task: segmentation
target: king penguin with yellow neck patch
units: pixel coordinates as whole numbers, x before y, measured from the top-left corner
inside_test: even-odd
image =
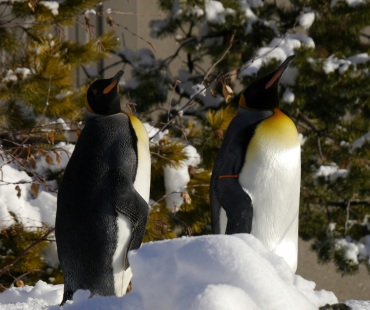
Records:
[[[148,213],[151,166],[148,135],[144,126],[135,116],[121,111],[118,84],[124,71],[119,71],[113,78],[96,80],[87,90],[86,123],[79,137],[72,155],[65,170],[58,193],[55,233],[59,258],[64,276],[64,292],[62,304],[73,298],[73,294],[77,289],[89,290],[92,295],[112,295],[121,296],[125,294],[132,276],[127,256],[129,251],[140,247],[144,236]]]
[[[298,241],[298,221],[301,171],[300,162],[300,144],[296,127],[292,120],[279,109],[278,86],[279,79],[294,57],[294,55],[288,57],[274,72],[252,83],[243,93],[240,98],[238,113],[231,122],[224,136],[224,140],[213,167],[210,190],[212,230],[215,234],[224,233],[228,234],[243,233],[250,233],[260,240],[266,248],[285,259],[294,273],[297,267]]]

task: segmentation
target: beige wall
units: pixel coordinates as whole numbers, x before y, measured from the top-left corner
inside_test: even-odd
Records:
[[[154,45],[157,58],[165,58],[173,53],[176,48],[176,46],[173,40],[157,40],[150,36],[149,21],[155,19],[161,19],[166,16],[157,8],[157,1],[145,0],[111,0],[103,2],[103,8],[104,18],[96,17],[95,23],[98,27],[99,21],[96,20],[100,19],[103,27],[101,31],[106,31],[110,29],[110,27],[106,21],[106,11],[109,7],[112,11],[112,17],[116,23],[115,28],[117,35],[120,41],[119,49],[129,48],[136,51],[142,48],[148,48],[154,50],[148,42]],[[106,59],[99,65],[105,67],[114,63],[121,59],[117,56],[113,55],[111,59]],[[108,77],[114,74],[120,67],[118,66],[106,71],[104,75]],[[125,77],[127,78],[131,75],[128,68]]]
[[[156,58],[163,59],[173,54],[177,47],[173,39],[158,40],[150,36],[149,21],[155,19],[162,19],[166,16],[158,9],[157,1],[153,0],[109,0],[103,2],[102,10],[104,17],[90,15],[90,21],[94,26],[94,31],[97,35],[101,31],[106,31],[111,28],[106,21],[106,9],[112,9],[111,15],[115,22],[115,29],[120,42],[119,49],[129,48],[136,51],[142,48],[148,48],[154,50],[148,42],[154,45]],[[79,22],[75,28],[69,32],[69,37],[78,40],[82,42],[87,40],[88,35],[82,25],[84,25],[84,17],[80,15]],[[112,55],[111,59],[106,59],[100,63],[91,67],[98,71],[103,67],[109,66],[120,60],[119,56]],[[86,81],[86,75],[82,70],[78,70],[76,77],[76,81],[79,86]],[[112,76],[121,66],[117,66],[104,72],[104,77]],[[125,73],[125,77],[129,79],[130,73],[129,67]]]

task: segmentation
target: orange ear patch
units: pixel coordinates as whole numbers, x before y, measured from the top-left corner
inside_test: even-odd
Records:
[[[88,111],[92,113],[94,113],[94,112],[87,101],[86,100],[85,106]]]
[[[239,106],[246,109],[248,108],[246,103],[245,96],[242,94],[240,97],[239,102]]]

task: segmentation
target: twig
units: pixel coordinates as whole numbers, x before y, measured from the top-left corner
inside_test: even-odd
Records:
[[[172,102],[174,94],[176,87],[182,82],[178,80],[176,80],[174,85],[173,86],[171,93],[170,98],[168,102],[167,119],[168,122],[170,119],[170,112],[172,104]]]
[[[154,152],[150,152],[151,154],[159,157],[163,159],[167,160],[173,165],[175,165],[175,161],[172,160],[164,156],[159,154],[159,153]]]
[[[323,162],[323,155],[321,145],[321,141],[319,136],[318,135],[317,140],[318,148],[321,161]]]
[[[347,234],[348,225],[349,221],[349,217],[351,201],[349,199],[346,206],[346,216],[345,225],[344,236],[348,235]]]
[[[196,184],[194,185],[187,185],[183,187],[178,188],[177,190],[171,192],[164,195],[158,200],[149,205],[152,207],[156,204],[160,202],[170,195],[183,192],[186,189],[200,187],[209,187],[209,184]]]
[[[233,45],[236,32],[237,31],[234,31],[230,39],[229,44],[225,51],[223,53],[212,66],[208,69],[206,74],[202,82],[202,84],[206,81],[208,77],[213,70],[225,57],[230,50]]]
[[[6,153],[15,161],[26,171],[33,175],[35,178],[36,179],[47,188],[52,191],[56,192],[55,190],[51,189],[51,188],[43,178],[38,175],[38,174],[33,171],[32,171],[26,167],[24,163],[18,158],[15,156],[10,152],[6,150],[3,151]]]

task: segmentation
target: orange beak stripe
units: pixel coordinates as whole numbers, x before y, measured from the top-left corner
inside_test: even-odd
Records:
[[[104,87],[103,94],[107,94],[111,92],[117,85],[118,84],[118,80],[113,80],[113,82],[106,87],[105,88]]]
[[[279,70],[271,79],[266,85],[265,88],[266,89],[270,88],[276,81],[281,76],[285,69],[283,68]]]

